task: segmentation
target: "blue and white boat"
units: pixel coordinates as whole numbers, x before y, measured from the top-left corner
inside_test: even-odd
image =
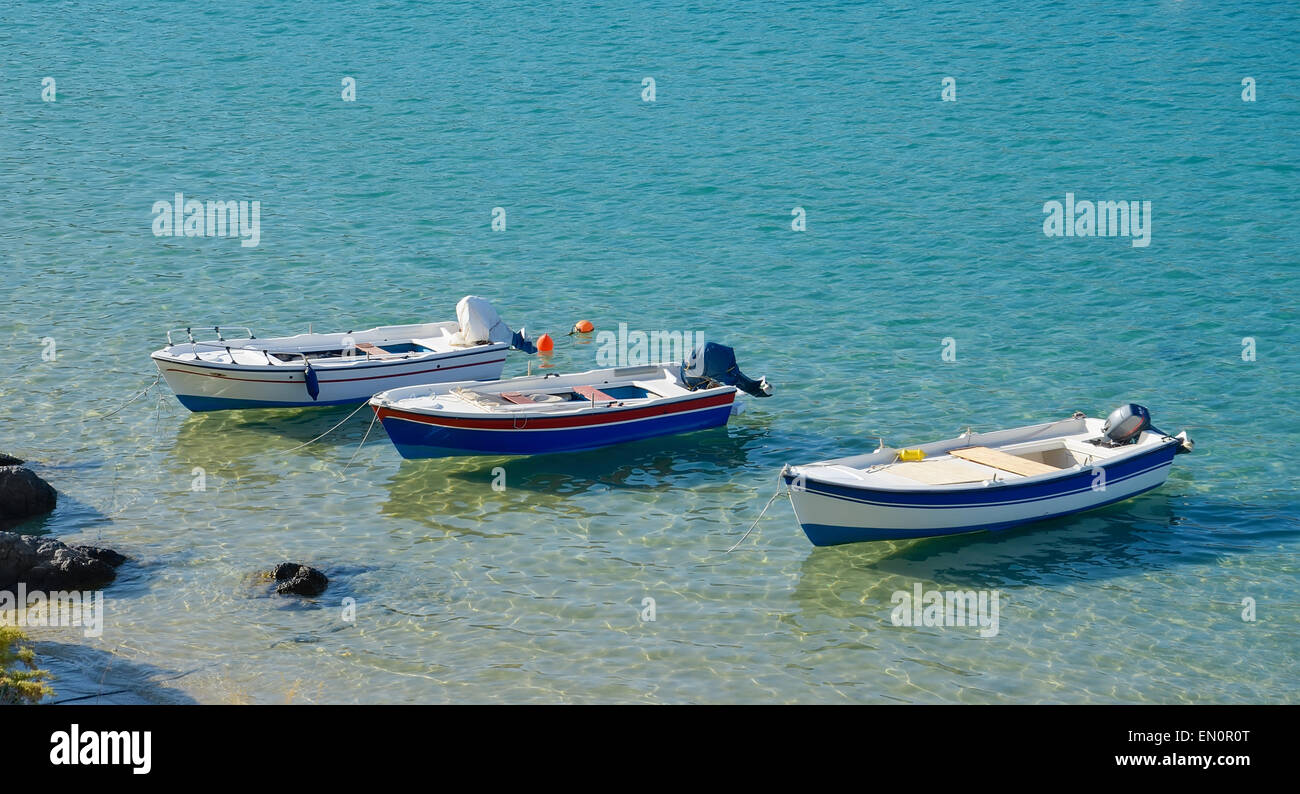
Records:
[[[1106,421],[1076,413],[1071,419],[985,433],[972,433],[903,450],[882,448],[867,454],[784,468],[781,477],[788,487],[798,522],[813,544],[822,546],[864,541],[903,540],[1000,529],[1079,512],[1125,500],[1162,485],[1168,476],[1175,454],[1193,448],[1185,432],[1171,437],[1151,426],[1149,413],[1142,406],[1128,405],[1114,411]]]
[[[710,343],[698,350],[685,365],[676,363],[594,370],[582,373],[529,376],[488,383],[474,382],[435,384],[390,390],[373,396],[370,405],[403,458],[425,458],[467,455],[528,455],[592,450],[616,444],[724,426],[730,417],[738,388],[760,397],[772,394],[766,380],[752,381],[737,370],[732,349]]]

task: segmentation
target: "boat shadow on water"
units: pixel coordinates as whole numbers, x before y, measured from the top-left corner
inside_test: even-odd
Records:
[[[180,424],[167,454],[183,469],[198,460],[235,462],[263,458],[274,460],[277,452],[314,457],[322,461],[344,465],[351,451],[341,456],[342,451],[360,444],[374,415],[368,410],[357,411],[358,405],[312,409],[266,409],[189,414]],[[376,422],[366,446],[383,440],[383,432]],[[292,448],[308,443],[300,449]]]
[[[1218,504],[1197,497],[1193,506],[1181,495],[1157,493],[1074,516],[1047,520],[1008,530],[907,541],[890,541],[815,548],[802,562],[794,597],[805,612],[843,617],[861,616],[865,604],[875,604],[880,615],[888,617],[893,592],[910,590],[919,582],[925,589],[1010,590],[1025,587],[1057,588],[1079,582],[1103,580],[1181,566],[1210,564],[1230,548],[1237,553],[1274,544],[1279,531],[1292,537],[1300,536],[1300,527],[1261,526],[1274,512],[1271,508]],[[1209,526],[1199,523],[1201,516],[1230,515],[1242,519],[1243,513],[1260,515],[1242,521],[1239,527]]]
[[[452,517],[480,519],[500,512],[534,512],[541,504],[570,518],[589,517],[581,503],[565,499],[585,494],[618,491],[652,494],[730,480],[738,469],[751,465],[752,453],[764,443],[766,428],[752,425],[706,430],[674,437],[633,442],[585,452],[530,456],[479,456],[423,460],[405,460],[385,484],[390,494],[381,511],[387,516],[438,524]]]

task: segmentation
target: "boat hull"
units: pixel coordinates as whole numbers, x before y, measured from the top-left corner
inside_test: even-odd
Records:
[[[309,394],[305,370],[301,367],[273,366],[253,367],[185,360],[154,354],[154,362],[182,405],[194,412],[235,409],[317,407],[363,403],[379,391],[405,386],[467,380],[497,380],[501,375],[506,357],[506,345],[492,345],[478,349],[412,360],[363,360],[353,364],[320,364],[314,366],[319,391],[315,399]]]
[[[563,417],[518,416],[486,419],[440,416],[424,412],[415,412],[375,405],[376,413],[401,456],[410,459],[473,455],[530,455],[585,451],[628,442],[724,426],[728,421],[735,392],[653,406],[613,410]]]
[[[993,484],[985,487],[919,491],[886,490],[802,480],[786,472],[782,477],[789,486],[797,520],[813,545],[823,546],[866,541],[903,540],[1006,529],[1028,523],[1072,514],[1122,501],[1160,486],[1167,478],[1178,444],[1171,442],[1145,453],[1092,468],[1081,468],[1058,477],[1026,483]],[[1105,488],[1094,488],[1096,467],[1105,470]]]

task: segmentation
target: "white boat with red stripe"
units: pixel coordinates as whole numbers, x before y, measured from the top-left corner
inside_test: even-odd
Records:
[[[510,332],[497,318],[498,329],[485,330],[475,327],[476,317],[466,326],[454,321],[377,327],[358,332],[305,334],[259,340],[249,328],[214,328],[214,339],[197,340],[192,329],[184,329],[185,341],[173,341],[174,331],[168,333],[168,346],[151,355],[160,372],[183,406],[195,412],[229,409],[308,407],[363,403],[377,392],[398,387],[449,381],[494,380],[500,377],[510,346],[534,352],[522,333]]]

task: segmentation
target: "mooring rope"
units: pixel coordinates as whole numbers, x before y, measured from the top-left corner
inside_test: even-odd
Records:
[[[366,443],[375,423],[378,419],[378,412],[375,412],[371,422],[366,431],[361,442],[352,456],[341,472],[340,477],[342,478],[357,456]]]
[[[730,553],[740,546],[745,541],[773,503],[781,494],[783,489],[783,485],[779,480],[777,490],[772,496],[759,515],[740,539],[731,547],[725,553]]]
[[[255,461],[274,455],[278,457],[304,448],[320,440],[336,430],[358,413],[369,405],[368,400],[360,405],[343,419],[327,430],[314,438],[308,441],[286,450],[272,450],[262,453],[256,453],[244,459],[246,461],[250,460]],[[235,460],[226,463],[216,470],[216,473],[222,473],[234,467],[239,461]],[[361,442],[364,446],[365,439]],[[366,435],[370,432],[368,428]],[[361,451],[359,446],[357,452]],[[373,419],[371,425],[373,428]]]
[[[155,387],[160,381],[162,376],[159,373],[154,379],[145,389],[136,395],[113,411],[98,418],[103,419],[113,416],[133,403],[142,397]]]
[[[277,452],[274,454],[285,454],[299,450],[323,438],[341,426],[363,409],[370,405],[367,400],[342,420],[328,430],[316,437],[304,443],[284,451]]]

